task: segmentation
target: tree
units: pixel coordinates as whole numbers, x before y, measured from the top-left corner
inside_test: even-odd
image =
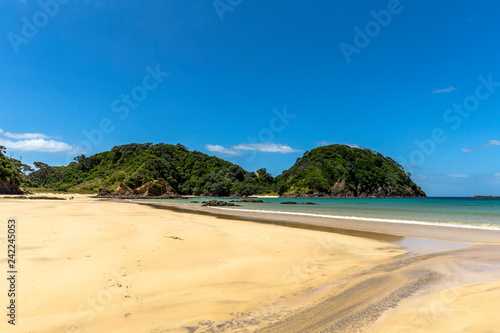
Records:
[[[21,173],[21,169],[22,163],[14,158],[5,156],[4,154],[6,150],[6,148],[0,145],[0,181],[7,181],[12,183],[18,185],[22,182],[23,174]]]
[[[59,169],[46,164],[41,162],[34,162],[34,166],[38,169],[35,173],[35,177],[41,183],[42,187],[45,187],[47,183],[50,178],[54,178],[55,181],[60,180],[62,177],[61,173]]]
[[[86,156],[87,155],[81,154],[83,155],[79,155],[75,157],[74,156],[74,161],[78,162],[76,163],[81,163],[85,160]]]
[[[256,171],[260,182],[266,184],[272,184],[272,183],[274,179],[271,174],[268,173],[266,168],[262,168]]]

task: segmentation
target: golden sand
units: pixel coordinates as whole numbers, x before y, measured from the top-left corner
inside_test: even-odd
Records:
[[[5,245],[7,217],[16,217],[18,225],[18,303],[17,326],[11,327],[5,318],[0,322],[0,332],[189,332],[251,332],[276,327],[275,332],[287,331],[286,324],[293,318],[308,323],[303,311],[316,309],[316,320],[309,317],[311,323],[337,323],[342,331],[354,330],[348,325],[342,326],[342,320],[361,316],[360,323],[367,323],[359,329],[377,332],[399,332],[397,327],[408,327],[407,319],[427,321],[425,329],[443,332],[443,328],[453,328],[452,333],[468,327],[477,332],[492,332],[494,321],[489,315],[499,308],[500,289],[493,272],[478,274],[484,281],[478,282],[478,276],[470,274],[450,285],[443,277],[438,284],[425,280],[434,270],[426,268],[455,263],[460,258],[477,258],[476,252],[451,251],[447,256],[432,257],[405,262],[406,252],[393,243],[365,238],[314,230],[308,230],[157,209],[149,206],[125,202],[100,200],[78,195],[72,200],[58,201],[1,199],[0,204],[0,240]],[[453,322],[453,326],[428,319],[435,314],[423,311],[448,289],[457,290],[458,297],[451,299],[439,308],[443,320]],[[367,322],[363,319],[363,313],[347,306],[359,301],[364,309],[384,301],[391,305],[371,314],[374,320]],[[7,304],[7,281],[0,282],[1,304]],[[345,311],[333,311],[324,304],[341,301]],[[400,292],[388,300],[384,296],[394,283]],[[407,294],[405,290],[424,281],[425,286]],[[307,324],[302,332],[315,331]],[[496,267],[496,260],[482,264]],[[454,272],[460,274],[460,265],[454,265]],[[363,294],[351,298],[345,292]],[[452,270],[436,273],[445,277]],[[6,259],[1,258],[2,265],[6,271]]]

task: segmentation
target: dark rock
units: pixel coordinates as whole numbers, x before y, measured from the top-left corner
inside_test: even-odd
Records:
[[[203,201],[202,206],[238,206],[240,205],[236,205],[230,202],[221,201],[217,200],[210,200],[212,201],[204,202]]]
[[[24,192],[15,184],[10,182],[4,181],[0,181],[0,194],[24,194]]]
[[[106,188],[101,188],[99,191],[99,195],[97,196],[102,197],[108,197],[112,195],[112,193]]]
[[[297,202],[287,201],[283,202],[279,203],[281,204],[297,204]]]

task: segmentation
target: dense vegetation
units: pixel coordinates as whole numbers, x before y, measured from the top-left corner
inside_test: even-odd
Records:
[[[152,180],[163,180],[169,182],[177,194],[185,195],[201,195],[226,196],[237,194],[244,196],[276,192],[281,196],[356,197],[418,197],[426,195],[410,178],[400,165],[392,159],[367,149],[354,148],[342,145],[335,145],[320,147],[307,152],[288,170],[274,179],[264,168],[254,172],[247,172],[239,166],[214,156],[210,156],[197,151],[190,151],[180,144],[133,144],[114,147],[109,151],[87,157],[83,155],[75,157],[75,161],[66,166],[52,167],[38,162],[34,164],[38,169],[27,177],[38,186],[47,186],[60,191],[96,191],[103,187],[113,191],[119,187],[135,189]]]
[[[336,197],[414,197],[426,196],[424,192],[410,179],[410,174],[405,172],[402,166],[391,158],[367,149],[355,148],[343,145],[331,145],[317,148],[305,153],[303,157],[298,159],[294,166],[284,172],[275,179],[275,187],[279,195],[288,196],[313,196]]]
[[[5,156],[5,147],[0,146],[0,192],[9,194],[12,193],[20,193],[19,186],[23,181],[25,177],[24,172],[31,171],[30,167],[13,158]]]
[[[114,147],[109,151],[87,157],[83,155],[75,157],[75,161],[66,166],[60,167],[41,178],[41,169],[31,174],[30,179],[42,186],[41,179],[45,179],[45,184],[57,190],[88,191],[95,191],[104,187],[113,190],[122,184],[134,189],[151,180],[167,180],[177,193],[187,195],[201,195],[228,196],[232,194],[249,195],[259,193],[269,193],[272,189],[272,176],[267,173],[265,169],[261,169],[256,173],[246,171],[239,166],[219,158],[207,155],[197,151],[190,151],[180,144],[175,145],[167,144],[133,144]]]

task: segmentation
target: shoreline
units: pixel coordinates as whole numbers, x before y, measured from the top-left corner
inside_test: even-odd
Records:
[[[337,218],[294,214],[296,213],[276,212],[271,213],[259,211],[213,207],[199,207],[161,202],[142,202],[138,200],[126,200],[132,203],[147,205],[157,208],[183,211],[187,213],[195,213],[244,220],[253,220],[260,223],[273,224],[295,228],[332,232],[347,235],[381,240],[392,239],[396,237],[404,237],[419,238],[431,240],[475,244],[483,244],[500,245],[500,230],[496,230],[477,228],[466,228],[453,225],[440,226],[433,224],[416,224],[397,222],[382,222],[371,219]]]

